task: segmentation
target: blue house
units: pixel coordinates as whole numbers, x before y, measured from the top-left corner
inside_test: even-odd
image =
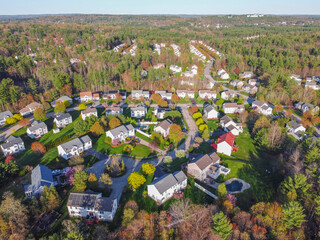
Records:
[[[42,192],[44,186],[50,187],[51,185],[55,186],[56,184],[53,179],[52,170],[45,166],[39,164],[32,170],[31,177],[31,184],[25,185],[24,187],[26,196],[29,197],[39,194]]]

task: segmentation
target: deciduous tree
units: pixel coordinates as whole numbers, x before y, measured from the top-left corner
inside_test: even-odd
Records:
[[[113,129],[121,125],[121,124],[120,120],[116,117],[114,117],[109,121],[109,125],[110,129]]]
[[[63,102],[59,101],[56,101],[55,105],[54,112],[58,113],[61,112],[65,112],[66,110],[66,106]]]
[[[128,178],[128,183],[133,189],[137,189],[138,188],[146,182],[146,181],[145,177],[141,174],[137,172],[133,172],[133,174],[132,172]]]
[[[91,126],[90,131],[91,132],[95,135],[98,136],[104,134],[104,129],[99,122],[96,122]]]
[[[169,139],[174,143],[178,143],[183,137],[183,133],[180,126],[176,124],[172,124],[170,127],[169,134]]]
[[[35,120],[40,121],[41,121],[46,118],[46,113],[44,109],[42,108],[39,108],[35,109],[35,110],[33,114]]]
[[[74,174],[74,178],[73,180],[75,188],[80,191],[84,191],[86,189],[88,177],[87,173],[84,171],[79,171],[75,173]]]
[[[155,166],[149,163],[144,163],[141,168],[143,173],[147,174],[145,175],[150,175],[154,173],[155,171]]]
[[[31,146],[32,151],[38,154],[44,154],[46,152],[46,148],[45,147],[42,143],[38,142],[33,142]]]
[[[26,127],[30,125],[31,123],[29,119],[27,118],[23,118],[19,121],[19,125],[23,127]]]

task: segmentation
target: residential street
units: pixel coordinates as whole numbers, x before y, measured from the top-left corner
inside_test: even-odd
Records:
[[[189,128],[189,129],[187,133],[187,138],[185,142],[185,150],[187,151],[189,148],[191,144],[191,143],[197,135],[198,133],[198,129],[197,125],[196,125],[194,120],[190,114],[189,114],[187,105],[185,104],[178,104],[179,107],[181,107],[183,116]]]

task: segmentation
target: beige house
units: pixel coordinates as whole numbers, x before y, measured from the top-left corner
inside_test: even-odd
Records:
[[[154,132],[159,133],[165,138],[168,136],[170,129],[170,128],[173,123],[171,120],[167,119],[165,120],[160,123],[154,128]]]

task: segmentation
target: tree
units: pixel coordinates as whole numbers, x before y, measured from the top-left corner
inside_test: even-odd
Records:
[[[225,184],[221,183],[223,184],[219,184],[218,189],[218,194],[219,198],[225,198],[227,195],[227,190]]]
[[[305,175],[301,174],[296,174],[292,177],[289,177],[283,181],[281,185],[281,189],[282,193],[286,195],[291,192],[292,195],[292,191],[296,191],[296,192],[300,197],[304,197],[307,195],[307,191],[308,191],[311,185],[307,183],[307,179]]]
[[[95,135],[98,136],[104,134],[104,129],[99,122],[96,122],[91,126],[90,131],[91,132]]]
[[[303,222],[304,223],[306,221],[303,207],[301,206],[299,202],[295,201],[292,201],[283,206],[283,212],[284,215],[283,219],[283,223],[289,230],[293,230],[295,228],[300,228]]]
[[[160,99],[162,99],[160,95],[158,94],[153,94],[151,97],[153,102],[158,103]]]
[[[60,198],[54,186],[52,184],[49,189],[47,186],[44,186],[43,190],[41,193],[40,201],[44,211],[50,210],[54,209],[59,206],[60,200]]]
[[[90,173],[88,177],[88,182],[93,183],[91,182],[96,182],[97,180],[97,178],[95,174],[94,173]]]
[[[23,127],[26,127],[30,125],[31,123],[29,119],[27,118],[22,118],[19,122],[18,124]]]
[[[54,112],[58,113],[60,112],[64,112],[66,111],[66,107],[64,103],[60,101],[56,101],[55,104]]]
[[[113,129],[121,125],[121,124],[120,120],[116,117],[114,117],[109,121],[109,125],[110,129]]]
[[[13,124],[17,122],[17,119],[16,119],[12,117],[8,117],[7,119],[6,117],[5,123],[8,124]]]
[[[188,109],[190,110],[188,110],[191,115],[192,115],[200,110],[198,108],[197,106],[193,106]]]
[[[161,98],[158,102],[158,104],[159,106],[164,108],[168,106],[168,102],[166,100],[162,99]]]
[[[81,103],[78,108],[79,108],[80,111],[87,109],[87,106],[83,103]]]
[[[66,238],[64,239],[69,240],[84,240],[83,236],[82,235],[82,234],[77,231],[72,231],[68,233]]]
[[[286,116],[284,117],[291,117],[292,115],[292,110],[290,109],[286,111],[285,111],[284,115]]]
[[[55,76],[54,83],[54,87],[58,89],[62,89],[63,88],[65,84],[69,84],[70,82],[70,78],[68,74],[66,73],[59,73]]]
[[[179,96],[175,93],[171,95],[173,96],[171,98],[172,102],[176,103],[177,102],[180,100]]]
[[[143,163],[141,169],[142,167],[142,172],[146,174],[146,175],[150,175],[154,173],[155,171],[155,166],[149,163]]]
[[[31,146],[32,151],[38,154],[42,154],[46,153],[46,149],[44,145],[42,143],[38,142],[33,142]]]
[[[282,105],[279,104],[275,106],[274,109],[275,112],[280,113],[284,111],[282,110],[284,110]]]
[[[180,126],[176,124],[172,124],[170,127],[169,134],[169,139],[174,143],[178,143],[183,137],[183,133]]]
[[[111,178],[107,173],[103,173],[99,179],[99,183],[100,182],[105,185],[107,186],[112,185],[113,182]]]
[[[87,121],[80,119],[74,122],[74,132],[78,134],[86,133],[89,129],[89,125]]]
[[[318,161],[320,157],[320,149],[316,146],[313,147],[309,150],[308,151],[305,157],[306,161],[306,163],[310,164],[311,163]]]
[[[71,106],[71,104],[68,100],[64,100],[66,101],[63,101],[63,103],[65,106],[67,108]]]
[[[192,116],[194,119],[202,118],[202,114],[199,112],[194,113]]]
[[[202,138],[207,139],[211,138],[210,137],[209,130],[208,129],[204,129],[202,134]]]
[[[221,108],[224,102],[224,100],[222,99],[220,99],[216,101],[216,105]]]
[[[202,118],[198,118],[196,121],[196,125],[198,126],[204,123],[203,119]]]
[[[77,190],[82,191],[84,191],[86,189],[86,185],[88,178],[88,176],[86,172],[81,170],[81,171],[76,172],[74,175],[74,180],[73,178],[74,186],[75,186]]]
[[[176,150],[175,152],[175,156],[178,158],[184,158],[185,156],[185,150]]]
[[[128,178],[128,183],[133,189],[137,189],[138,188],[146,182],[146,178],[141,174],[137,172],[133,172],[133,174],[132,172]]]
[[[5,163],[8,163],[15,160],[15,159],[12,155],[8,155],[5,160]]]
[[[76,155],[72,157],[71,157],[68,162],[69,166],[73,166],[80,165],[84,163],[84,158],[81,157],[77,155]]]
[[[165,159],[162,161],[166,164],[171,164],[173,161],[171,156],[167,156],[163,158]]]
[[[33,114],[35,120],[40,121],[41,121],[46,118],[46,113],[43,108],[39,108],[35,109],[35,110]]]
[[[218,235],[223,239],[227,239],[230,235],[232,230],[232,226],[227,218],[223,213],[224,212],[219,212],[214,215],[212,219],[213,219],[213,224],[212,228],[213,232],[214,233]]]

